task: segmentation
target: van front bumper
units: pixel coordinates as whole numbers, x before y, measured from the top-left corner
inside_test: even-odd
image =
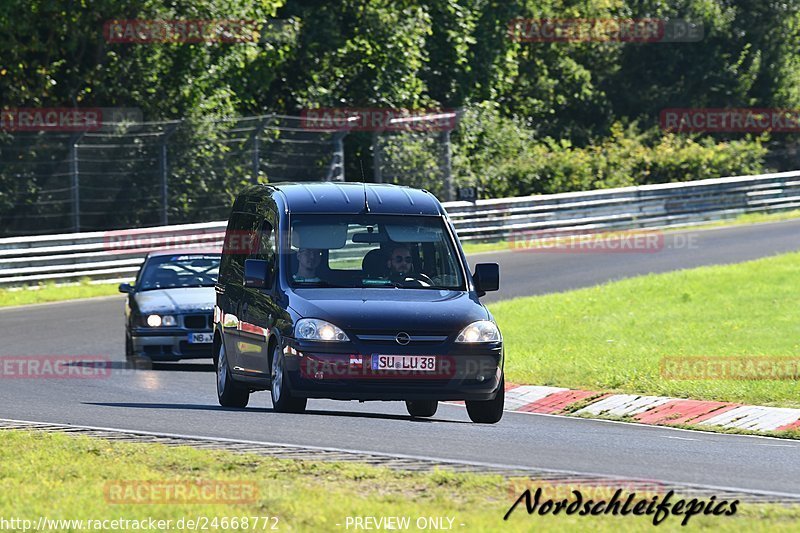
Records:
[[[321,348],[318,343],[307,343],[303,346],[293,342],[284,352],[287,372],[293,396],[347,400],[383,400],[387,401],[422,400],[454,401],[461,400],[493,400],[501,384],[503,364],[503,343],[494,343],[488,346],[450,345],[448,349],[432,350],[428,347],[372,346],[355,351],[354,346]],[[375,370],[373,362],[376,356],[420,355],[436,357],[436,372],[427,372],[412,370]]]

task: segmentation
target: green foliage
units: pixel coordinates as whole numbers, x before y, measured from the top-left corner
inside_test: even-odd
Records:
[[[551,192],[749,173],[765,168],[764,140],[733,134],[698,137],[663,135],[656,129],[660,110],[671,107],[800,107],[800,3],[779,1],[721,0],[523,0],[496,2],[481,0],[257,0],[161,2],[153,0],[99,0],[92,2],[53,2],[49,0],[6,0],[0,4],[0,107],[136,107],[151,121],[188,117],[190,126],[176,134],[195,149],[171,155],[171,199],[175,220],[202,220],[202,210],[193,204],[224,200],[249,179],[247,157],[239,156],[243,146],[212,144],[227,134],[220,130],[204,140],[195,125],[210,117],[258,115],[269,111],[290,114],[313,107],[464,108],[465,116],[453,139],[453,169],[460,183],[480,182],[490,195]],[[515,18],[640,18],[685,19],[704,24],[704,39],[694,43],[522,42],[509,37],[509,22]],[[289,37],[244,43],[109,44],[102,34],[104,22],[116,19],[233,19],[291,22]],[[7,146],[0,167],[0,221],[13,220],[17,209],[47,201],[67,203],[69,198],[39,196],[43,185],[31,178],[33,170],[67,176],[65,149],[45,138],[28,141],[28,160],[46,161],[36,165],[8,156],[17,149],[0,135],[0,148]],[[394,138],[386,139],[387,179],[441,190],[441,150],[427,139],[415,138],[406,145]],[[353,133],[345,142],[346,175],[360,180],[362,161],[370,178],[371,135]],[[797,164],[791,158],[795,136],[783,134],[770,139],[770,163],[783,169]],[[152,193],[135,183],[117,193],[120,213],[131,199],[158,202]],[[130,214],[126,224],[149,224],[155,221]],[[69,217],[68,208],[57,214],[29,207],[42,216]],[[123,162],[121,171],[153,172]],[[153,158],[143,146],[142,157]]]
[[[485,102],[468,108],[460,124],[458,141],[454,146],[454,167],[458,184],[480,185],[485,197],[508,196],[588,190],[602,188],[691,180],[761,172],[766,151],[763,138],[715,142],[710,138],[697,138],[672,134],[661,134],[656,129],[641,133],[635,125],[625,128],[619,123],[612,124],[610,136],[584,147],[575,146],[567,139],[539,138],[518,120],[507,118],[501,115],[496,104]]]

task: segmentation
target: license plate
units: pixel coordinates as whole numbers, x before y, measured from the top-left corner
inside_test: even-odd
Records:
[[[389,370],[409,372],[436,372],[436,358],[431,356],[385,355],[374,354],[372,358],[372,370]]]
[[[191,344],[207,344],[213,342],[213,333],[190,333],[188,337],[188,342]]]

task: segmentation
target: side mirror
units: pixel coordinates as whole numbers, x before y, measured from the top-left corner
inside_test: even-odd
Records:
[[[118,289],[120,293],[132,293],[134,289],[133,290],[133,286],[129,283],[123,283],[119,284]]]
[[[499,265],[495,263],[483,263],[475,265],[475,272],[473,275],[473,279],[478,295],[482,296],[487,292],[499,290]]]
[[[271,262],[257,259],[246,259],[244,267],[244,286],[248,288],[266,289],[270,289],[272,286],[273,277],[272,273]]]

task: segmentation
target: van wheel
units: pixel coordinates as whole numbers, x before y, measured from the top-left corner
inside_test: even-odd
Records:
[[[420,418],[433,416],[436,412],[438,407],[438,401],[434,400],[409,400],[404,403],[406,403],[407,411],[411,416]]]
[[[466,406],[469,417],[473,423],[492,424],[499,422],[503,415],[504,399],[504,377],[501,377],[499,388],[496,396],[493,400],[483,401],[466,401]]]
[[[233,381],[230,372],[225,351],[224,341],[220,340],[220,347],[217,356],[217,362],[216,369],[218,401],[221,406],[226,407],[242,408],[246,407],[249,401],[249,389],[245,388]]]
[[[308,399],[304,398],[293,397],[291,391],[288,377],[286,371],[285,358],[281,346],[277,345],[273,351],[271,369],[271,386],[270,386],[273,408],[276,412],[289,413],[301,413],[305,411]]]

